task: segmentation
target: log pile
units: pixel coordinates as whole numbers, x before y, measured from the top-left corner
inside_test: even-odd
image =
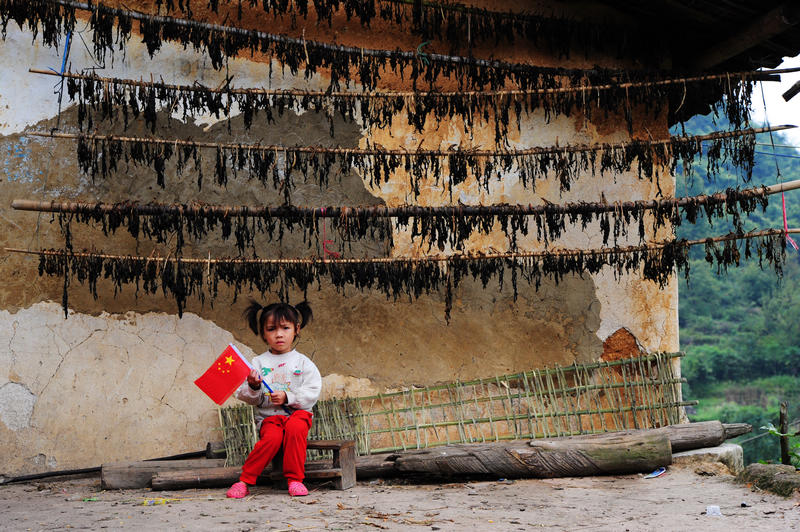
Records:
[[[752,431],[748,424],[722,424],[718,420],[649,429],[569,437],[474,444],[447,445],[387,454],[356,457],[355,469],[358,480],[379,477],[448,477],[463,476],[505,478],[545,478],[649,472],[672,463],[672,452],[718,446],[726,440]],[[155,490],[226,487],[236,481],[241,471],[240,467],[223,467],[219,459],[184,461],[184,467],[171,467],[172,462],[127,464],[109,464],[103,466],[103,488],[107,489],[150,486]],[[327,480],[335,466],[325,460],[307,463],[307,477],[314,479]],[[259,484],[270,484],[281,475],[268,467],[259,478]],[[209,456],[219,456],[219,444],[209,444]]]

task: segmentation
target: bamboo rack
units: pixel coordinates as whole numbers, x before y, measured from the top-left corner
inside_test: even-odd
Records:
[[[218,411],[221,431],[226,450],[226,466],[241,466],[258,439],[254,418],[253,409],[250,405],[236,405],[227,407],[220,407]]]
[[[129,256],[90,252],[75,252],[60,250],[33,250],[5,247],[5,251],[11,253],[52,256],[81,257],[89,257],[98,259],[172,263],[177,261],[188,264],[194,263],[205,264],[297,264],[364,264],[397,263],[446,262],[490,260],[506,260],[563,256],[607,255],[633,253],[660,249],[679,241],[684,246],[702,245],[713,242],[720,242],[800,233],[800,228],[786,229],[772,229],[742,234],[733,234],[696,240],[674,241],[661,242],[647,245],[589,249],[558,249],[545,251],[494,253],[487,254],[469,253],[415,257],[340,258],[336,259],[320,258],[264,259],[229,258],[185,258],[150,256]]]
[[[294,153],[336,154],[366,156],[377,155],[393,155],[407,157],[448,157],[462,155],[476,157],[518,157],[556,153],[572,153],[621,149],[638,144],[648,146],[669,145],[674,142],[695,143],[794,129],[794,124],[777,126],[716,132],[704,135],[688,136],[678,136],[660,140],[633,140],[626,142],[591,145],[575,145],[536,147],[517,150],[485,150],[469,148],[455,150],[441,149],[419,149],[412,151],[399,149],[353,148],[310,146],[297,146],[225,143],[142,137],[129,137],[125,136],[42,132],[27,132],[28,136],[62,139],[72,139],[103,140],[116,142],[178,146],[191,146],[201,148]]]
[[[711,195],[611,203],[605,202],[591,202],[536,205],[509,204],[487,205],[431,206],[408,205],[395,207],[379,206],[340,207],[252,206],[215,205],[197,203],[189,204],[165,204],[153,203],[147,204],[125,203],[40,201],[19,199],[13,200],[11,205],[14,210],[66,213],[109,213],[146,215],[190,215],[219,214],[232,217],[311,218],[343,218],[365,216],[378,218],[415,217],[438,217],[502,215],[532,215],[580,212],[610,212],[623,214],[641,209],[663,209],[667,207],[680,207],[692,204],[700,206],[716,202],[724,202],[728,196],[725,192]],[[745,196],[771,195],[800,188],[800,179],[778,184],[741,190],[739,194]]]
[[[118,78],[113,78],[67,72],[61,74],[50,70],[29,69],[30,73],[71,79],[90,80],[106,84],[116,84],[135,87],[162,89],[186,92],[194,91],[235,95],[247,95],[318,97],[365,99],[416,98],[459,99],[484,96],[515,97],[530,95],[540,95],[651,87],[700,82],[722,79],[748,79],[762,81],[780,81],[780,74],[800,71],[800,67],[759,71],[747,71],[674,78],[653,81],[625,82],[614,84],[570,86],[564,87],[508,90],[466,91],[389,91],[376,90],[358,92],[352,91],[314,91],[279,89],[249,88],[212,88],[198,84],[188,85],[171,84],[160,82]]]
[[[680,408],[697,403],[678,400],[678,387],[686,380],[675,377],[672,361],[683,353],[654,353],[626,359],[560,366],[467,381],[458,381],[422,388],[411,388],[371,396],[320,401],[314,409],[314,423],[310,435],[313,439],[333,437],[355,439],[360,455],[455,444],[588,434],[663,426],[680,422]]]

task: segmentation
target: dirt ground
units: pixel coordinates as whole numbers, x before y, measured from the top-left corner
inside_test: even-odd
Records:
[[[763,531],[800,530],[800,497],[786,499],[736,484],[731,476],[700,476],[689,470],[672,469],[660,477],[648,480],[639,475],[582,478],[481,481],[435,484],[417,484],[383,481],[359,482],[355,488],[338,492],[324,485],[312,488],[309,497],[292,499],[283,492],[257,486],[245,500],[226,500],[224,489],[155,492],[146,490],[101,491],[97,478],[12,484],[0,487],[0,530],[128,529],[147,530],[254,530],[275,531],[318,530],[520,530],[539,529],[572,530],[741,530]],[[705,515],[707,505],[719,506],[722,516]]]

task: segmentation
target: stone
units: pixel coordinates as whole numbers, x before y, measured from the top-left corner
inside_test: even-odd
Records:
[[[788,497],[796,493],[800,493],[800,472],[795,469],[792,465],[754,463],[747,466],[747,468],[737,477],[737,481],[752,485],[762,490],[766,490],[782,496]]]
[[[728,474],[736,475],[744,469],[743,462],[743,451],[740,445],[729,443],[725,443],[716,447],[704,448],[674,453],[672,467],[693,468],[700,474],[708,475],[724,473],[724,470],[713,466],[713,464],[720,463],[724,465],[727,470]]]

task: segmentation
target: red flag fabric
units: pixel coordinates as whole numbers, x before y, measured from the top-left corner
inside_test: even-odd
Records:
[[[250,367],[234,346],[228,345],[227,347],[211,366],[201,377],[193,382],[216,403],[222,405],[242,383],[250,372]]]

